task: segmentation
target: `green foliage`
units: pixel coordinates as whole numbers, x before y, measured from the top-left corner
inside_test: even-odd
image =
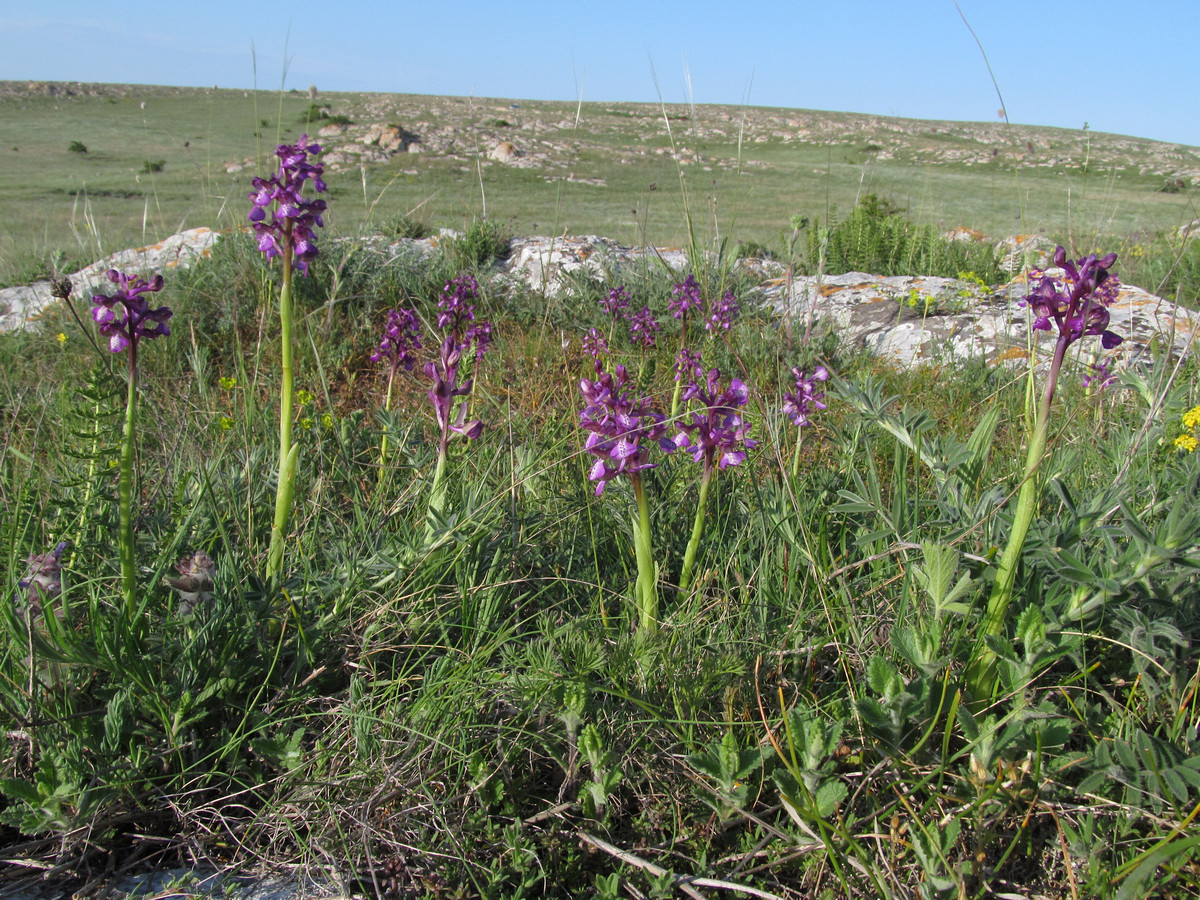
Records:
[[[446,242],[446,252],[456,269],[472,269],[489,266],[494,262],[507,254],[508,246],[511,236],[501,225],[492,220],[473,220],[462,235]]]
[[[158,160],[144,160],[140,174],[154,174],[163,172],[166,166],[166,159],[160,159]]]
[[[701,797],[702,801],[713,808],[722,822],[726,821],[746,806],[754,777],[761,774],[764,761],[762,751],[757,748],[740,748],[737,736],[731,728],[718,740],[712,741],[704,751],[689,755],[689,762],[695,769],[711,779],[712,783]]]
[[[809,267],[815,269],[818,256],[824,256],[826,272],[834,274],[858,271],[888,276],[903,275],[922,275],[954,278],[962,271],[970,271],[990,285],[1004,281],[995,252],[991,246],[947,239],[933,226],[916,224],[905,218],[891,201],[873,194],[864,196],[847,217],[822,229],[819,225],[806,232]]]
[[[423,239],[430,236],[434,231],[423,221],[408,215],[401,215],[389,219],[380,225],[380,233],[391,238]]]
[[[72,140],[69,144],[67,150],[72,153],[85,154],[88,152],[87,146],[78,140]]]
[[[762,447],[716,481],[692,590],[676,590],[697,493],[694,464],[680,453],[645,472],[661,602],[658,633],[632,632],[627,600],[635,577],[626,485],[608,487],[624,503],[596,503],[577,427],[581,334],[610,325],[597,302],[616,282],[579,271],[561,296],[505,289],[488,271],[508,237],[488,219],[428,257],[385,249],[373,230],[329,240],[296,290],[300,442],[293,561],[277,588],[259,581],[274,475],[277,275],[242,233],[229,232],[205,261],[168,279],[176,343],[147,348],[136,504],[139,611],[127,622],[117,616],[113,458],[120,393],[106,352],[57,312],[38,331],[0,337],[0,547],[11,597],[31,557],[68,538],[66,589],[39,614],[9,605],[0,617],[0,712],[9,741],[0,757],[0,825],[40,840],[49,865],[118,865],[127,833],[217,856],[235,843],[267,860],[345,860],[346,875],[399,896],[618,896],[631,887],[666,897],[709,878],[780,896],[970,896],[997,893],[1071,894],[1070,868],[1080,896],[1196,893],[1189,881],[1199,845],[1188,833],[1200,792],[1196,694],[1200,621],[1200,459],[1170,445],[1195,397],[1195,367],[1163,359],[1097,394],[1065,386],[1055,449],[1042,464],[1045,498],[1019,567],[1010,629],[993,639],[1001,690],[985,710],[964,703],[959,684],[1011,516],[1025,395],[1008,371],[983,364],[897,373],[828,339],[801,348],[751,302],[731,332],[704,343],[705,360],[753,386],[747,416]],[[380,413],[384,374],[369,360],[385,310],[404,305],[432,324],[443,284],[466,265],[481,272],[480,315],[497,321],[497,347],[479,363],[474,412],[488,425],[483,436],[451,460],[442,515],[426,529],[436,430],[421,369],[398,374],[393,410]],[[831,255],[874,232],[867,259],[934,260],[943,249],[884,201],[874,197],[834,227],[794,222],[795,240],[823,231]],[[654,263],[619,276],[665,322],[663,347],[642,354],[614,336],[614,361],[628,365],[647,395],[669,398],[677,326],[664,312],[676,274]],[[805,433],[798,477],[790,474],[791,431],[778,420],[779,393],[792,366],[830,365],[829,408]],[[196,548],[216,560],[213,596],[190,615],[166,578]],[[749,287],[730,239],[694,259],[705,293]],[[655,867],[648,876],[579,844],[582,830]],[[990,261],[949,258],[946,272],[983,289]],[[383,238],[425,235],[425,220],[380,215]],[[1182,244],[1160,263],[1179,274],[1190,251]],[[385,423],[395,448],[381,468],[376,450]]]

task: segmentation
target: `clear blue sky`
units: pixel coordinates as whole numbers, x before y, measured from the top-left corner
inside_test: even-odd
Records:
[[[917,118],[995,121],[1000,104],[979,49],[951,0],[625,0],[512,3],[447,0],[294,0],[274,3],[53,0],[0,15],[5,51],[0,57],[0,80],[89,81],[247,88],[256,85],[278,89],[286,68],[286,88],[440,94],[525,99],[566,99],[680,102],[691,96],[697,102],[852,111]],[[958,0],[986,50],[1012,122],[1104,131],[1200,146],[1200,0]]]

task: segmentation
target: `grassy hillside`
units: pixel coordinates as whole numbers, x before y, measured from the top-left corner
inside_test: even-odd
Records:
[[[331,226],[342,234],[384,225],[407,213],[429,226],[461,227],[485,214],[517,233],[600,233],[626,242],[683,243],[687,211],[700,233],[779,248],[794,216],[814,221],[844,215],[865,192],[887,197],[918,224],[977,229],[992,237],[1035,231],[1087,250],[1146,240],[1198,217],[1190,187],[1200,173],[1200,149],[1113,135],[987,123],[946,123],[799,110],[642,104],[570,103],[347,93],[321,94],[314,105],[306,94],[189,88],[0,82],[0,145],[7,159],[0,175],[9,220],[0,241],[0,283],[15,283],[41,276],[57,253],[65,266],[199,225],[227,227],[244,221],[248,181],[265,168],[273,144],[338,120],[353,123],[345,134],[322,141],[331,151],[355,143],[369,125],[397,125],[416,140],[417,152],[397,153],[375,163],[330,165]],[[494,162],[487,155],[500,141],[510,141],[521,156],[513,163]]]

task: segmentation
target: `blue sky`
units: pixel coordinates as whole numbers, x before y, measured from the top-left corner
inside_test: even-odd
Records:
[[[680,102],[691,96],[696,102],[836,110],[932,119],[995,121],[1000,103],[979,49],[951,0],[744,0],[739,4],[709,0],[618,0],[519,4],[446,0],[345,0],[338,4],[305,0],[267,4],[213,0],[197,3],[52,0],[25,13],[0,13],[6,51],[0,58],[0,80],[94,81],[250,88],[271,88],[287,88],[441,94],[526,99]],[[983,45],[1013,122],[1119,133],[1200,146],[1200,69],[1194,61],[1200,35],[1200,3],[1195,0],[1090,0],[958,0]]]

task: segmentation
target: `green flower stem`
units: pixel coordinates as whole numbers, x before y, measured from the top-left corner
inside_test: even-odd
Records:
[[[396,372],[396,367],[394,364],[390,369],[385,399],[384,410],[385,414],[390,411],[393,394],[394,379]],[[383,430],[380,447],[380,476],[382,479],[385,466],[388,446],[388,434],[387,425],[385,424]]]
[[[124,422],[119,463],[119,527],[118,540],[124,615],[131,622],[137,608],[136,564],[133,530],[133,484],[134,438],[136,427],[137,401],[136,376],[136,343],[131,341],[130,348],[126,415]]]
[[[283,256],[283,278],[280,294],[281,360],[280,438],[279,471],[276,504],[267,564],[267,577],[269,581],[281,574],[285,539],[293,498],[296,456],[292,438],[294,387],[293,361],[291,284],[292,278],[292,255],[290,247],[290,234],[285,234],[285,250]]]
[[[673,420],[678,416],[680,403],[680,399],[682,388],[682,378],[676,380],[672,398],[670,418]]]
[[[797,479],[799,474],[799,466],[801,454],[802,436],[802,428],[797,428],[797,435],[793,455],[791,469],[791,473],[793,480]]]
[[[1050,412],[1059,372],[1069,343],[1061,338],[1056,346],[1044,390],[1032,425],[1026,462],[1008,542],[1000,558],[995,581],[982,622],[981,640],[965,674],[973,705],[980,706],[993,694],[996,684],[997,657],[985,641],[988,636],[998,636],[1003,632],[1015,582],[1017,570],[1041,494],[1037,473],[1047,448]]]
[[[430,497],[429,506],[430,513],[442,514],[445,506],[445,496],[444,476],[446,468],[448,453],[448,445],[444,436],[439,450]]]
[[[656,570],[652,549],[650,515],[642,481],[638,474],[633,474],[631,480],[638,509],[638,516],[634,523],[635,547],[638,575],[635,591],[635,601],[637,608],[640,629],[652,633],[656,630],[658,622],[658,600],[656,586]]]
[[[684,379],[682,373],[676,371],[676,379],[672,397],[671,406],[670,419],[675,420],[679,414],[680,400]],[[679,353],[683,350],[686,345],[687,333],[687,317],[685,312],[681,318],[681,335],[679,345]],[[678,364],[678,355],[676,358],[676,364]]]
[[[699,496],[691,537],[685,551],[685,555],[679,585],[681,593],[686,593],[690,587],[693,567],[698,551],[705,521],[707,500],[709,488],[712,478],[712,470],[706,466],[700,485]]]

